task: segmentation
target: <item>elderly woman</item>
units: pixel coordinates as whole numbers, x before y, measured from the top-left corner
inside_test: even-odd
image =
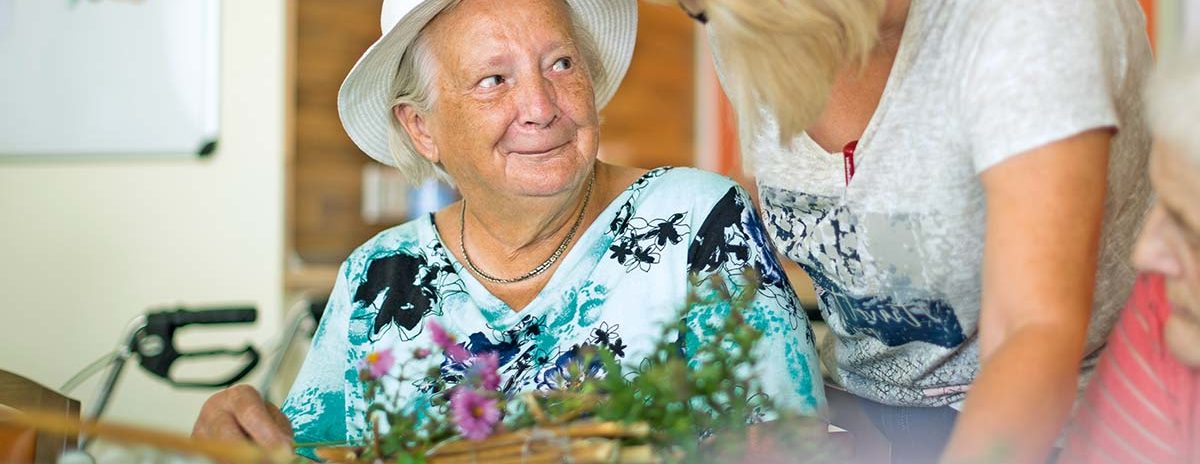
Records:
[[[831,336],[821,356],[835,381],[846,388],[892,442],[893,456],[906,462],[935,461],[945,445],[945,459],[974,461],[1000,453],[1017,462],[1039,462],[1048,454],[1135,278],[1127,259],[1136,229],[1151,204],[1145,169],[1150,141],[1142,119],[1139,90],[1152,61],[1142,12],[1135,0],[938,1],[934,0],[680,0],[683,9],[706,25],[723,82],[736,108],[746,156],[756,178],[767,228],[778,248],[813,277]]]
[[[1200,131],[1200,112],[1194,104],[1200,99],[1200,60],[1194,54],[1177,56],[1181,63],[1164,58],[1148,93],[1149,120],[1157,141],[1149,167],[1158,201],[1142,231],[1133,257],[1136,268],[1143,273],[1108,341],[1108,345],[1073,425],[1061,463],[1142,462],[1186,464],[1200,462],[1200,202]]]
[[[808,323],[765,240],[765,234],[744,193],[731,180],[691,169],[661,169],[645,172],[598,162],[599,121],[597,111],[614,93],[632,57],[637,9],[634,0],[476,0],[442,1],[387,0],[383,10],[384,35],[361,59],[342,86],[339,102],[344,125],[355,142],[376,160],[397,166],[414,181],[438,174],[456,183],[464,199],[440,211],[381,233],[356,250],[342,267],[312,349],[283,408],[299,443],[362,438],[366,406],[356,367],[369,352],[391,348],[403,365],[441,365],[447,376],[457,372],[454,359],[415,359],[413,349],[433,346],[430,323],[435,322],[472,353],[498,352],[503,391],[514,392],[554,388],[562,368],[584,345],[608,349],[624,362],[636,363],[650,352],[661,329],[685,307],[692,275],[727,281],[737,292],[754,291],[748,320],[763,332],[758,376],[766,393],[792,412],[814,415],[823,411],[824,400]],[[219,394],[206,404],[194,433],[278,443],[289,440],[278,414],[244,387]],[[692,351],[729,313],[729,304],[718,302],[690,307],[685,348]],[[398,385],[399,401],[415,404],[419,395],[416,385]],[[745,286],[747,267],[761,277],[759,287]],[[698,290],[703,298],[718,291],[708,283]]]

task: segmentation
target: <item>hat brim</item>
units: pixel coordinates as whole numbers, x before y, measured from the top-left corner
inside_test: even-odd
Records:
[[[384,164],[395,166],[388,143],[392,117],[390,91],[403,54],[424,27],[448,4],[448,0],[429,0],[414,8],[366,51],[352,69],[339,90],[338,101],[339,115],[345,130],[355,144],[372,158]],[[605,69],[608,80],[594,89],[597,109],[603,108],[615,94],[628,69],[636,42],[637,26],[637,0],[566,0],[595,40],[600,63]]]

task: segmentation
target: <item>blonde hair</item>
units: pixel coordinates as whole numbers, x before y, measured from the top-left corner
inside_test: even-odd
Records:
[[[406,179],[415,186],[432,177],[452,184],[452,180],[441,166],[430,161],[417,150],[408,132],[394,116],[395,108],[406,105],[412,107],[419,113],[427,114],[432,111],[437,97],[436,77],[438,68],[436,58],[431,49],[426,24],[402,56],[390,93],[395,96],[390,107],[393,114],[390,118],[389,147],[395,165]],[[568,5],[569,19],[572,25],[572,34],[595,88],[605,86],[609,78],[608,71],[603,67],[596,42],[580,16]],[[459,5],[462,0],[448,0],[439,15],[446,13]]]
[[[738,117],[741,134],[758,134],[768,113],[777,123],[780,142],[786,143],[805,130],[822,113],[837,73],[849,65],[863,66],[877,42],[886,0],[699,0],[700,7],[707,17],[715,56],[722,74],[722,82]]]
[[[1158,69],[1154,72],[1147,87],[1146,98],[1150,128],[1156,137],[1171,144],[1179,153],[1192,161],[1196,166],[1200,166],[1200,130],[1196,130],[1200,123],[1200,111],[1195,107],[1195,103],[1200,100],[1200,59],[1193,53],[1181,53],[1173,57],[1165,57],[1161,59]]]

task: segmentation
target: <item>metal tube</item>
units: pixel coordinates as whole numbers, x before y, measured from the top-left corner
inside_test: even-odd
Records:
[[[137,336],[146,326],[146,319],[143,315],[135,318],[127,325],[127,330],[121,339],[123,343],[117,347],[117,354],[110,364],[109,370],[104,383],[89,410],[86,420],[98,420],[105,410],[126,363],[136,353]],[[91,441],[89,437],[83,436],[80,440],[80,449],[86,450]]]
[[[302,325],[309,316],[308,305],[312,303],[306,298],[301,298],[293,307],[288,316],[288,325],[280,341],[271,354],[272,358],[265,374],[261,380],[259,390],[265,401],[270,402],[271,387],[285,358],[291,347]]]

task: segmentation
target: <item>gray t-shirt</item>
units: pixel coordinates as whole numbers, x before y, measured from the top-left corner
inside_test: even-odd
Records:
[[[1087,342],[1084,380],[1132,285],[1134,273],[1128,262],[1131,245],[1152,198],[1145,170],[1150,142],[1142,117],[1140,90],[1152,63],[1143,14],[1135,0],[993,0],[959,1],[914,0],[895,64],[881,102],[856,150],[856,174],[847,186],[842,155],[827,153],[804,134],[785,147],[772,140],[776,129],[771,121],[748,143],[769,230],[778,249],[797,262],[812,276],[831,335],[824,342],[823,361],[833,378],[858,396],[893,405],[934,406],[959,404],[978,371],[978,333],[986,209],[980,174],[1005,159],[1094,128],[1114,128],[1118,131],[1112,145],[1094,310]],[[1082,157],[1078,163],[1101,162]]]

